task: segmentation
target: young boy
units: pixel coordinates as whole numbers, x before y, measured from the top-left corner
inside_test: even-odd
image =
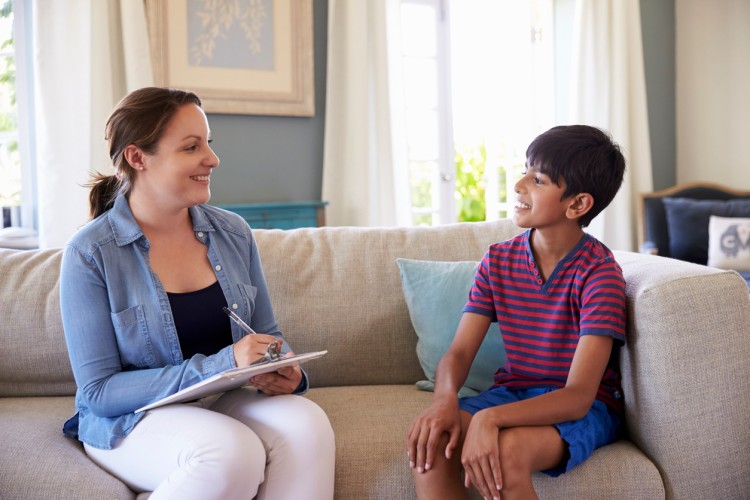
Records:
[[[625,161],[618,146],[603,131],[585,125],[555,127],[537,137],[528,147],[525,172],[515,186],[517,197],[513,222],[529,230],[514,238],[491,246],[480,264],[455,337],[438,365],[433,402],[411,424],[407,438],[409,459],[418,498],[466,498],[468,487],[473,486],[486,498],[536,498],[530,475],[537,470],[556,477],[583,461],[597,448],[615,440],[621,427],[622,398],[619,370],[612,350],[625,342],[625,279],[610,250],[582,229],[612,201],[623,180]],[[496,373],[493,387],[475,397],[456,398],[491,322],[498,321],[507,353],[507,362]]]

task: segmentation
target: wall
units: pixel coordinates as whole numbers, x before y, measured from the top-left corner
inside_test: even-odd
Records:
[[[747,53],[750,46],[750,3],[746,0],[676,0],[675,17],[676,21],[677,127],[677,182],[708,180],[750,191],[750,87],[750,58]]]
[[[315,117],[287,117],[208,114],[213,141],[212,146],[221,160],[220,166],[212,177],[212,204],[242,204],[264,202],[319,201],[321,197],[324,123],[325,119],[325,89],[327,22],[328,0],[313,0],[314,30]]]
[[[649,118],[649,127],[652,158],[653,186],[656,191],[675,185],[676,146],[675,141],[676,128],[675,116],[675,0],[640,0],[645,76]]]

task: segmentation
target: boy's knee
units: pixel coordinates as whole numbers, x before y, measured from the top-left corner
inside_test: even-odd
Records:
[[[530,466],[530,459],[522,432],[515,428],[501,430],[499,441],[500,462],[504,481],[506,484],[518,478],[527,476],[531,473]]]
[[[530,485],[531,475],[534,471],[550,469],[558,465],[564,454],[564,443],[556,429],[551,426],[543,427],[520,427],[504,429],[500,432],[499,445],[499,451],[504,487],[521,486],[525,487]]]

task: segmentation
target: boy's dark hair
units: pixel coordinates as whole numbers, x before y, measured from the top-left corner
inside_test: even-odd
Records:
[[[580,226],[585,227],[611,202],[622,184],[626,163],[620,148],[607,133],[597,128],[585,125],[555,126],[535,138],[528,147],[526,152],[527,164],[536,166],[555,183],[559,185],[562,178],[566,185],[562,198],[581,193],[590,193],[594,200],[593,207],[579,219]]]

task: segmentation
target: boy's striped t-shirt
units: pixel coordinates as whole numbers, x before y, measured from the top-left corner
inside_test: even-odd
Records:
[[[491,245],[479,266],[464,311],[486,315],[498,322],[507,354],[505,366],[499,368],[495,375],[495,384],[515,388],[546,386],[564,387],[580,335],[601,335],[614,337],[616,346],[600,385],[597,398],[616,409],[621,409],[621,383],[616,351],[625,342],[626,320],[625,284],[621,269],[608,248],[591,235],[586,234],[573,250],[558,264],[546,281],[542,280],[531,250],[529,239],[532,229],[512,239]]]

